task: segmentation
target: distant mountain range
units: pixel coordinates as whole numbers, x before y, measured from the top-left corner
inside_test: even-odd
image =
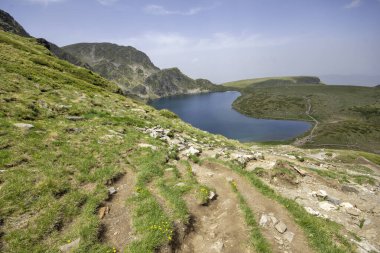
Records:
[[[174,95],[198,93],[219,90],[224,88],[216,85],[205,79],[194,80],[184,74],[177,68],[165,69],[161,70],[153,64],[146,54],[130,46],[122,46],[110,43],[80,43],[66,46],[61,48],[43,38],[40,38],[36,41],[41,44],[51,51],[54,55],[75,65],[87,68],[116,83],[126,95],[137,96],[144,99],[151,99]],[[0,10],[0,29],[25,37],[32,37],[11,15],[4,11]]]

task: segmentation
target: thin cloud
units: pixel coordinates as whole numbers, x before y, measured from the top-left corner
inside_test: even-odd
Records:
[[[231,49],[254,48],[283,45],[290,42],[293,39],[288,37],[271,38],[265,37],[259,34],[240,34],[236,35],[227,33],[215,33],[207,37],[199,38],[194,38],[175,33],[160,33],[150,32],[124,41],[120,41],[121,44],[136,46],[148,51],[165,54],[170,52],[207,51],[212,51],[226,49]]]
[[[97,0],[97,2],[101,4],[102,5],[108,6],[106,5],[111,5],[117,2],[119,0]]]
[[[38,4],[49,5],[47,4],[62,2],[67,1],[65,0],[27,0],[28,2]]]
[[[215,5],[210,7],[194,7],[187,10],[182,11],[180,10],[170,10],[160,5],[156,5],[153,4],[149,5],[148,5],[143,8],[144,12],[149,14],[156,15],[177,15],[190,16],[195,15],[201,12],[215,8]]]
[[[352,1],[348,4],[343,7],[347,9],[355,8],[360,6],[362,2],[362,0],[350,0]]]

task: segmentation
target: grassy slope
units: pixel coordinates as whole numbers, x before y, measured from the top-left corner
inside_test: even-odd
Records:
[[[169,113],[160,112],[116,93],[116,86],[88,70],[75,66],[51,56],[47,50],[32,39],[23,38],[0,31],[0,169],[0,234],[4,233],[0,240],[0,252],[58,252],[58,246],[81,237],[80,252],[105,252],[111,248],[101,243],[99,238],[101,229],[97,209],[108,196],[107,185],[132,167],[137,176],[138,197],[130,201],[137,218],[134,223],[140,241],[136,241],[131,247],[135,248],[134,252],[147,252],[171,240],[170,233],[163,233],[157,230],[149,230],[149,226],[162,223],[170,232],[173,220],[166,216],[144,185],[148,182],[163,174],[169,150],[166,144],[141,133],[135,127],[150,127],[158,125],[178,131],[184,131],[200,139],[215,138],[203,132],[192,128]],[[154,153],[142,148],[137,148],[137,144],[143,142],[161,147]],[[34,128],[27,130],[18,129],[14,124],[19,122],[33,124]],[[79,116],[84,118],[79,121],[70,121],[67,116]],[[128,153],[130,164],[123,158]],[[152,213],[145,210],[157,210]]]
[[[75,66],[51,56],[49,52],[32,39],[23,38],[0,31],[0,209],[0,252],[59,252],[58,247],[77,238],[81,240],[78,252],[111,252],[112,248],[101,240],[102,225],[96,211],[108,197],[107,186],[126,172],[128,177],[132,172],[137,178],[133,197],[126,202],[131,208],[136,239],[126,247],[127,252],[152,252],[161,245],[170,244],[177,221],[188,222],[189,213],[181,197],[186,193],[195,194],[201,202],[208,198],[209,189],[197,182],[189,167],[188,174],[182,177],[175,168],[169,173],[167,159],[173,155],[167,144],[139,131],[137,127],[152,127],[158,125],[176,132],[184,132],[188,135],[208,143],[217,141],[222,146],[239,147],[237,143],[192,128],[168,111],[158,111],[116,93],[117,87],[88,70]],[[245,209],[247,222],[252,230],[253,243],[265,248],[250,211]],[[156,187],[169,204],[171,212],[166,212],[149,189],[148,185]],[[318,252],[341,252],[336,246],[317,244],[316,249],[331,249]],[[308,216],[299,220],[318,224],[310,228],[318,230],[320,218]],[[33,124],[34,128],[26,130],[15,127],[18,122]],[[137,143],[149,143],[159,148],[154,151],[148,148],[139,148]],[[178,190],[172,186],[184,181],[188,187]],[[273,199],[287,206],[286,198],[274,197]],[[294,202],[295,210],[303,215],[305,211]],[[67,116],[81,116],[81,121],[71,121]],[[324,237],[328,231],[320,230]]]
[[[285,77],[272,77],[258,78],[242,80],[224,83],[223,82],[223,86],[226,86],[232,88],[237,88],[239,89],[246,88],[254,86],[256,87],[265,84],[267,87],[269,83],[276,85],[287,84],[288,86],[293,85],[301,84],[307,82],[318,83],[319,79],[315,77],[295,76],[287,76]]]
[[[307,84],[300,84],[295,86],[287,83],[288,77],[278,85],[274,82],[261,85],[263,81],[248,85],[243,84],[239,81],[235,84],[227,84],[233,87],[246,87],[239,90],[244,94],[233,103],[233,107],[246,115],[263,118],[311,120],[305,113],[308,107],[307,100],[310,99],[311,107],[310,115],[317,119],[320,123],[316,131],[312,142],[308,143],[307,146],[314,147],[320,146],[339,147],[345,147],[364,150],[379,153],[380,149],[379,138],[380,140],[380,128],[378,127],[380,123],[380,90],[375,88],[350,86],[338,86]]]

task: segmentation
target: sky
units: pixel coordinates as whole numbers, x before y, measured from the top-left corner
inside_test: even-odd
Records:
[[[380,84],[380,0],[157,0],[0,0],[0,8],[8,12],[34,37],[43,37],[60,46],[82,42],[111,42],[123,45],[131,45],[146,53],[155,65],[161,68],[178,67],[187,75],[193,78],[205,78],[217,83],[257,77],[294,75],[314,75],[326,78],[335,78],[344,77],[347,83],[347,77],[362,77],[361,82],[369,82]]]

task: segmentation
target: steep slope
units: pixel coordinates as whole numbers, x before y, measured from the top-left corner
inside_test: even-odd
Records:
[[[28,34],[22,26],[8,13],[2,10],[0,10],[0,29],[4,29],[2,30],[9,32],[25,37],[32,37],[32,36]],[[43,38],[38,38],[37,41],[39,43],[48,49],[53,54],[59,58],[63,60],[65,60],[75,65],[84,67],[89,68],[89,66],[78,59],[72,55],[69,54],[53,43],[50,42]]]
[[[216,86],[207,80],[197,81],[190,78],[181,73],[177,68],[161,70],[153,64],[146,54],[130,46],[122,46],[110,43],[79,43],[63,47],[63,49],[90,65],[93,70],[108,79],[116,82],[126,94],[130,94],[139,96],[143,98],[155,98],[180,94],[186,94],[196,92],[200,92],[212,90]]]

